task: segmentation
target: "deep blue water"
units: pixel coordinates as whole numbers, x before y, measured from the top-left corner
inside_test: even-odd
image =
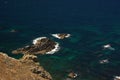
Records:
[[[73,80],[113,80],[114,75],[120,75],[120,41],[120,4],[119,6],[120,1],[118,0],[73,0],[67,0],[53,1],[55,0],[49,1],[41,0],[37,1],[31,0],[0,0],[0,37],[1,35],[0,42],[0,51],[8,53],[8,55],[12,57],[18,58],[22,55],[14,55],[10,52],[17,48],[25,46],[31,44],[33,39],[37,37],[44,36],[46,36],[60,43],[61,49],[61,50],[53,55],[39,55],[39,60],[41,64],[46,70],[50,72],[53,77],[53,80],[65,80],[65,79],[70,71],[74,71],[80,75],[75,79]],[[50,34],[52,33],[70,33],[72,36],[69,38],[64,40],[60,40],[53,38]],[[104,50],[103,51],[102,46],[106,44],[111,44],[115,49],[115,51],[108,50]],[[109,63],[105,64],[100,64],[99,61],[104,59],[109,59]],[[17,32],[15,33],[9,32],[13,29],[17,30]]]

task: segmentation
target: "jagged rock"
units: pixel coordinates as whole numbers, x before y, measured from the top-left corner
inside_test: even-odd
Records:
[[[7,54],[0,52],[0,66],[1,64],[0,69],[0,80],[52,80],[52,79],[51,75],[42,68],[39,63],[35,61],[34,63],[34,59],[37,59],[37,56],[31,55],[24,55],[23,58],[22,58],[19,60],[12,58],[8,56],[7,55]]]
[[[19,48],[17,50],[13,50],[12,53],[14,53],[14,54],[23,53],[23,54],[47,54],[48,53],[49,54],[49,52],[51,52],[50,54],[54,53],[55,51],[54,49],[56,49],[56,52],[58,50],[59,47],[59,44],[57,42],[54,42],[53,40],[50,39],[45,37],[40,39],[37,38],[37,40],[34,43],[33,45],[29,45],[22,48]],[[54,51],[52,51],[53,49]],[[56,46],[56,45],[58,45]],[[52,51],[52,52],[51,51]]]
[[[38,61],[38,60],[37,56],[28,54],[26,56],[26,54],[19,60],[22,62],[32,62],[37,63]]]

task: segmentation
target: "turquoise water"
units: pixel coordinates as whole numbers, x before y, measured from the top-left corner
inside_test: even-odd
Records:
[[[72,71],[76,72],[79,76],[75,79],[72,80],[113,80],[113,77],[120,74],[120,68],[119,70],[120,62],[120,57],[119,59],[120,53],[120,46],[120,28],[118,27],[111,27],[105,28],[94,26],[87,26],[67,27],[61,28],[59,29],[54,27],[54,26],[49,28],[47,27],[42,27],[14,26],[10,26],[12,27],[7,27],[3,29],[1,29],[0,36],[1,36],[0,47],[0,51],[5,52],[7,52],[9,56],[17,58],[21,57],[21,55],[14,55],[10,52],[13,50],[17,48],[22,47],[27,45],[32,44],[32,40],[37,37],[47,36],[48,37],[58,42],[60,42],[59,43],[61,47],[60,51],[52,55],[39,55],[39,60],[41,65],[49,72],[50,72],[53,77],[53,80],[64,80],[67,78],[67,74]],[[59,40],[55,38],[50,35],[52,33],[61,33],[63,32],[70,33],[71,35],[71,37],[67,39],[61,40]],[[102,46],[106,44],[111,44],[115,49],[115,51],[109,50],[103,50]],[[104,59],[109,59],[109,63],[104,64],[100,64],[99,61]],[[10,32],[13,28],[19,32],[14,33]]]
[[[23,55],[15,55],[11,53],[12,50],[31,44],[32,44],[32,40],[38,37],[46,36],[47,37],[60,43],[61,48],[60,51],[52,55],[39,55],[39,60],[41,65],[49,72],[50,72],[53,77],[53,80],[64,80],[67,78],[67,74],[72,71],[76,72],[79,76],[75,79],[72,80],[113,80],[113,77],[117,75],[119,76],[120,74],[120,46],[120,4],[119,6],[120,1],[118,0],[54,0],[46,1],[41,0],[37,1],[31,0],[0,0],[0,51],[3,52],[8,53],[9,56],[16,58],[19,58]],[[51,36],[52,33],[68,33],[72,35],[69,39],[59,40]],[[110,50],[103,50],[102,46],[106,44],[111,44],[111,46],[116,49],[114,51]],[[110,63],[104,64],[100,64],[99,61],[104,59],[108,59]],[[14,28],[17,32],[11,32]]]

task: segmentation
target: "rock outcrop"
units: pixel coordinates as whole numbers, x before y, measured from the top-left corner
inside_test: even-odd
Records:
[[[59,50],[59,44],[56,42],[48,38],[44,37],[44,38],[37,38],[36,40],[34,40],[34,44],[33,45],[29,45],[22,48],[18,48],[18,49],[12,51],[13,54],[19,54],[19,53],[22,53],[22,54],[47,54],[48,53],[48,54],[51,54],[57,51],[57,50]],[[53,49],[54,51],[52,51]],[[52,52],[51,51],[52,51]],[[51,53],[50,52],[51,52]]]
[[[52,80],[52,78],[50,74],[42,68],[38,62],[37,61],[37,56],[28,54],[25,55],[20,59],[19,60],[9,57],[7,54],[0,52],[0,66],[1,64],[0,69],[0,80]]]

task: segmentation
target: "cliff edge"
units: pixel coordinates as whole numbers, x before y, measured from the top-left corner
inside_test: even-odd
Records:
[[[7,54],[0,52],[0,79],[3,80],[52,80],[52,78],[50,74],[42,68],[38,62],[37,61],[37,56],[33,55],[25,55],[20,59],[19,60],[9,57]]]

